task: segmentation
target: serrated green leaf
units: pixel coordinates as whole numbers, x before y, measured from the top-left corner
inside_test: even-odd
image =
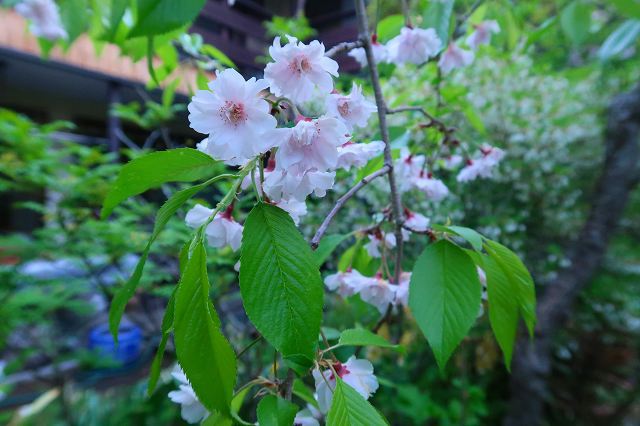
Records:
[[[405,353],[405,348],[401,345],[393,344],[381,336],[363,328],[345,329],[341,334],[338,342],[338,346],[375,346],[393,349],[401,353]]]
[[[131,277],[116,293],[111,303],[109,314],[109,320],[110,330],[116,340],[120,322],[125,309],[126,305],[135,292],[142,275],[151,247],[153,243],[171,218],[184,203],[198,192],[206,187],[218,178],[225,177],[228,175],[223,175],[198,185],[179,191],[174,194],[165,202],[157,213],[153,231]]]
[[[317,248],[314,252],[314,257],[318,266],[321,266],[338,246],[345,240],[351,236],[349,235],[334,234],[332,235],[327,235],[322,238]]]
[[[389,424],[377,410],[354,389],[338,378],[336,383],[336,387],[334,391],[330,408],[327,417],[327,426],[384,426]]]
[[[137,20],[128,37],[149,36],[163,34],[191,23],[198,15],[205,4],[207,0],[183,0],[179,1],[165,0],[137,0]]]
[[[285,358],[290,358],[298,364],[303,357],[310,364],[314,357],[320,326],[323,302],[323,287],[318,268],[310,248],[286,212],[273,205],[257,203],[248,216],[244,225],[240,272],[240,288],[243,301],[248,317],[269,343],[282,353]]]
[[[229,413],[236,379],[236,359],[232,347],[221,332],[218,317],[209,298],[209,285],[207,273],[205,246],[203,242],[199,242],[194,249],[179,283],[175,299],[174,338],[178,360],[201,403],[210,411],[218,410],[222,413]]]
[[[112,212],[113,208],[129,197],[139,194],[168,182],[191,182],[209,177],[214,173],[217,162],[207,155],[195,149],[187,148],[179,148],[166,151],[154,152],[133,160],[123,166],[116,180],[111,187],[104,201],[101,216],[103,220]]]
[[[274,395],[268,395],[263,397],[258,405],[257,412],[258,422],[260,426],[291,426],[299,407],[288,401]]]
[[[477,251],[481,251],[483,244],[483,238],[481,234],[474,230],[470,228],[458,226],[448,226],[447,228],[452,231],[457,235],[463,238]]]
[[[409,305],[419,326],[433,351],[437,362],[441,370],[445,367],[447,361],[456,347],[463,339],[475,321],[481,301],[481,287],[475,265],[469,256],[461,248],[446,240],[440,240],[426,248],[416,261],[411,278],[409,296]]]
[[[447,45],[449,38],[454,0],[440,0],[429,2],[429,3],[423,15],[424,19],[422,26],[426,28],[433,28],[442,42],[443,49]]]
[[[512,289],[516,293],[511,297],[515,296],[518,302],[520,314],[522,315],[530,335],[533,336],[533,333],[536,321],[536,303],[535,286],[532,278],[527,269],[517,255],[506,247],[494,241],[487,240],[484,246],[486,251],[495,261],[509,281],[512,283]]]

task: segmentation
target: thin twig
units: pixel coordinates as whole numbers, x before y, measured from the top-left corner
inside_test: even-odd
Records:
[[[408,28],[412,26],[412,24],[410,16],[410,9],[408,0],[401,0],[401,4],[402,10],[405,20],[405,24]]]
[[[339,55],[339,54],[348,52],[352,50],[364,46],[361,40],[357,40],[352,42],[342,42],[334,46],[327,51],[326,50],[325,56],[333,58]]]
[[[330,345],[326,336],[324,332],[321,327],[320,332],[321,336],[326,347],[326,349],[322,352],[324,353],[329,352],[331,356],[334,361],[338,361],[336,356],[335,355],[332,350],[332,346]]]
[[[318,229],[311,241],[311,245],[312,249],[316,249],[322,237],[325,233],[328,227],[335,216],[349,199],[353,197],[360,189],[375,179],[390,172],[390,167],[386,165],[377,171],[365,177],[355,185],[341,197],[338,200]]]
[[[442,121],[436,118],[428,112],[425,108],[418,106],[403,106],[396,108],[388,108],[386,111],[387,114],[393,114],[412,111],[419,112],[425,116],[429,121],[429,123],[427,123],[427,127],[435,127],[446,136],[448,136],[455,132],[455,128],[451,127],[447,127]]]
[[[404,220],[400,194],[397,189],[388,130],[386,122],[387,107],[381,89],[377,67],[374,58],[368,26],[367,14],[364,0],[356,0],[356,14],[360,38],[364,44],[368,64],[378,112],[379,124],[382,139],[385,145],[384,152],[384,158],[385,164],[389,169],[388,174],[393,217],[395,224],[395,233],[397,245],[396,251],[395,274],[394,282],[399,282],[403,252],[403,246],[402,225]]]
[[[262,339],[262,335],[260,335],[241,350],[240,350],[236,356],[236,358],[239,358]]]

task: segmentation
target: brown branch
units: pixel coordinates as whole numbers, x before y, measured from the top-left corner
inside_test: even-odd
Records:
[[[348,52],[352,50],[363,46],[362,41],[358,40],[351,42],[342,42],[334,46],[325,52],[325,56],[333,58],[339,55],[339,54]]]
[[[322,237],[325,233],[328,227],[335,216],[349,199],[353,197],[359,190],[375,179],[388,173],[390,168],[386,165],[377,171],[365,177],[355,185],[341,197],[338,200],[318,229],[311,241],[311,245],[312,249],[316,249]]]
[[[364,0],[356,0],[356,14],[360,39],[364,44],[372,85],[373,86],[379,121],[379,125],[382,139],[385,145],[384,152],[384,158],[385,166],[389,167],[388,174],[393,217],[395,223],[396,249],[395,274],[394,282],[398,283],[401,272],[401,266],[403,255],[403,246],[402,225],[404,220],[400,195],[396,185],[396,179],[393,168],[393,162],[388,130],[386,121],[387,107],[381,89],[378,72],[372,49],[371,40],[368,27],[368,22],[366,8]]]
[[[417,106],[402,106],[397,108],[387,108],[386,113],[389,114],[393,114],[405,112],[419,112],[426,117],[429,121],[426,126],[429,127],[434,127],[436,128],[447,137],[455,132],[455,128],[451,127],[447,127],[444,122],[436,118],[428,112],[423,107]]]

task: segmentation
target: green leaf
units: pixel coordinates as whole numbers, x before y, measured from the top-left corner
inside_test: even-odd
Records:
[[[67,42],[70,44],[77,39],[78,36],[86,30],[89,22],[89,6],[87,0],[61,0],[59,3],[61,20],[68,34]]]
[[[589,34],[589,30],[591,15],[590,7],[586,4],[579,0],[575,0],[562,10],[560,17],[560,24],[564,33],[574,46],[578,46],[584,43]]]
[[[515,297],[518,303],[520,312],[530,333],[532,337],[536,321],[536,303],[535,286],[532,278],[527,269],[517,255],[506,247],[494,241],[487,240],[484,246],[490,257],[493,258],[511,284],[512,292],[512,297]]]
[[[191,23],[198,15],[205,4],[207,0],[183,0],[179,1],[167,0],[137,0],[137,19],[136,23],[129,34],[129,37],[148,36],[163,34]]]
[[[199,242],[194,249],[178,286],[175,301],[174,338],[178,360],[201,403],[210,411],[218,410],[222,413],[229,413],[236,379],[236,361],[234,351],[220,330],[218,317],[209,298],[210,287],[207,274],[205,243]]]
[[[608,60],[618,55],[634,44],[640,35],[640,20],[633,19],[624,22],[615,30],[609,35],[600,48],[598,52],[598,57],[604,61]]]
[[[109,21],[108,28],[104,36],[105,40],[110,41],[114,41],[119,28],[122,23],[122,20],[126,10],[127,6],[129,6],[130,0],[113,0],[110,2],[111,6],[109,16]]]
[[[318,266],[321,266],[338,246],[345,240],[351,236],[349,235],[334,234],[332,235],[327,235],[322,238],[317,248],[314,252],[314,257]]]
[[[327,418],[327,426],[385,426],[389,424],[375,408],[354,389],[345,383],[338,377]]]
[[[240,288],[245,309],[249,318],[268,342],[284,355],[285,359],[290,357],[298,364],[303,357],[310,364],[314,358],[320,326],[323,302],[323,287],[317,264],[308,245],[286,212],[273,205],[258,203],[249,214],[244,225],[240,272]]]
[[[437,1],[430,1],[423,15],[424,19],[422,26],[426,28],[433,28],[442,42],[442,48],[446,47],[449,39],[450,29],[452,18],[452,13],[454,4],[454,0],[441,0]]]
[[[401,353],[405,353],[405,349],[403,346],[391,343],[381,336],[363,328],[345,329],[341,334],[338,342],[338,346],[377,346],[379,347],[390,348]]]
[[[125,309],[126,305],[135,292],[142,275],[144,267],[153,243],[171,218],[176,212],[187,200],[213,182],[215,179],[203,183],[177,192],[170,197],[163,205],[157,213],[154,228],[151,236],[140,258],[132,275],[129,279],[116,293],[111,303],[109,314],[109,320],[110,330],[116,340],[120,321]]]
[[[481,256],[482,263],[480,266],[485,272],[487,279],[487,290],[489,310],[489,318],[492,329],[498,343],[503,353],[505,364],[509,370],[516,337],[519,314],[519,307],[518,300],[514,295],[518,290],[514,288],[514,284],[505,273],[496,260],[488,256]]]
[[[455,234],[463,238],[477,251],[481,251],[483,244],[483,238],[481,234],[474,230],[470,228],[458,226],[448,226],[447,229],[451,231]]]
[[[208,44],[204,44],[201,49],[202,53],[208,55],[219,62],[223,65],[232,68],[237,68],[234,62],[225,54],[223,52],[212,45]]]
[[[209,177],[214,173],[217,162],[207,155],[195,149],[189,148],[179,148],[166,151],[154,152],[133,160],[123,166],[104,201],[100,218],[105,219],[117,205],[129,197],[139,194],[168,182],[191,182]]]
[[[395,15],[391,15],[384,18],[378,23],[377,28],[377,35],[380,42],[384,42],[388,41],[399,34],[401,29],[405,24],[405,19],[400,13]]]
[[[437,363],[442,371],[455,348],[464,338],[476,319],[481,301],[481,287],[475,265],[469,256],[461,248],[446,240],[440,240],[426,248],[416,261],[411,278],[409,296],[409,305],[420,328],[433,350]]]
[[[640,0],[612,0],[612,2],[619,11],[627,17],[640,19]]]
[[[292,391],[294,395],[295,395],[307,403],[317,408],[319,408],[318,402],[314,396],[314,391],[308,387],[299,379],[295,379],[293,385]]]
[[[158,381],[162,364],[164,354],[170,331],[173,326],[176,288],[173,291],[169,300],[168,301],[162,321],[162,336],[151,366],[149,376],[149,380],[147,388],[147,394],[151,395],[155,389]]]
[[[295,416],[298,410],[298,406],[288,401],[274,395],[267,395],[262,399],[258,405],[257,412],[258,422],[260,426],[290,426],[293,424]]]

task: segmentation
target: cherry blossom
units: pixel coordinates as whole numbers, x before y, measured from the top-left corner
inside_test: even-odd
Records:
[[[464,159],[462,156],[458,155],[450,155],[448,156],[447,156],[443,159],[444,163],[444,168],[448,170],[451,170],[456,168],[461,164],[463,163]]]
[[[279,36],[275,38],[273,44],[269,49],[269,53],[274,61],[266,65],[264,75],[269,84],[271,92],[278,96],[284,96],[297,103],[304,102],[312,98],[315,87],[324,93],[330,93],[333,88],[333,81],[332,76],[338,77],[338,63],[325,55],[325,46],[316,39],[307,45],[298,41],[295,37],[287,36],[289,42],[282,47]]]
[[[379,42],[376,35],[371,36],[372,41],[371,46],[375,64],[377,64],[386,61],[388,57],[388,51],[387,47]],[[351,50],[348,54],[358,62],[361,67],[365,68],[368,64],[365,48],[360,47]]]
[[[381,314],[385,313],[389,305],[394,302],[396,295],[396,285],[389,284],[387,280],[385,280],[380,277],[376,277],[375,279],[370,279],[365,286],[361,288],[359,293],[362,300],[376,307]]]
[[[232,218],[230,214],[230,210],[226,211],[217,215],[207,226],[205,233],[207,236],[208,242],[212,247],[221,248],[229,245],[236,252],[241,246],[242,233],[243,227]],[[196,228],[204,224],[215,210],[209,209],[197,203],[187,214],[185,218],[186,224],[191,227]]]
[[[362,359],[358,359],[352,355],[345,363],[335,362],[333,368],[337,374],[344,382],[358,392],[363,398],[368,399],[379,387],[378,381],[376,377],[373,373],[373,366],[368,360]],[[321,412],[326,413],[329,409],[336,384],[336,379],[332,370],[328,369],[321,372],[316,368],[312,373],[314,378],[318,403]]]
[[[364,247],[367,251],[370,256],[376,258],[380,258],[381,254],[380,247],[383,246],[387,249],[393,249],[396,245],[396,236],[392,233],[388,233],[384,234],[381,232],[376,232],[369,235],[369,241]]]
[[[198,132],[209,135],[206,143],[201,143],[198,148],[216,158],[234,165],[240,164],[271,148],[278,139],[274,136],[281,133],[282,129],[276,130],[277,121],[270,113],[270,105],[261,97],[260,92],[267,88],[268,84],[265,80],[252,78],[247,81],[233,68],[217,72],[217,78],[208,84],[209,90],[198,90],[188,106],[190,126]]]
[[[389,61],[398,64],[411,63],[416,64],[420,64],[427,61],[431,57],[435,56],[441,48],[442,43],[433,28],[426,29],[403,27],[400,34],[388,42],[387,46],[388,50]]]
[[[399,159],[394,162],[394,169],[399,182],[399,189],[401,192],[405,192],[413,188],[413,179],[418,176],[419,176],[423,169],[425,161],[425,155],[413,155],[406,147],[402,147]]]
[[[362,93],[362,88],[354,82],[350,95],[345,95],[338,93],[333,93],[326,97],[326,102],[327,114],[343,121],[349,131],[352,131],[354,127],[365,127],[371,114],[377,111],[376,105],[364,97]]]
[[[350,270],[346,272],[338,272],[335,274],[330,275],[326,277],[324,282],[327,288],[332,291],[337,291],[339,295],[346,298],[355,294],[359,293],[362,288],[370,284],[372,277],[366,277],[356,270]]]
[[[335,172],[324,172],[313,169],[299,173],[294,170],[288,171],[280,169],[276,169],[265,176],[265,180],[263,184],[263,188],[266,194],[274,201],[278,203],[282,200],[294,199],[300,201],[304,201],[308,195],[313,194],[319,197],[326,196],[326,191],[332,188],[334,184]]]
[[[315,169],[323,172],[335,168],[338,160],[338,152],[337,148],[343,145],[349,140],[347,128],[341,121],[333,117],[324,116],[314,120],[304,119],[299,121],[293,129],[289,129],[288,135],[280,145],[275,158],[277,167],[286,170],[296,169],[298,174],[308,170]]]
[[[192,424],[198,423],[203,419],[209,415],[209,413],[205,407],[201,404],[188,380],[179,365],[176,365],[171,375],[179,382],[179,390],[175,390],[168,393],[168,396],[172,401],[181,405],[181,416],[187,423]]]
[[[449,191],[445,184],[441,180],[433,178],[431,174],[423,171],[418,177],[413,180],[415,187],[424,193],[428,199],[435,202],[440,202],[449,195]]]
[[[68,38],[68,34],[62,24],[58,7],[53,0],[24,0],[15,6],[16,12],[25,18],[31,20],[30,31],[37,37],[44,38],[50,40],[64,39]]]
[[[480,45],[487,44],[490,42],[492,32],[493,33],[500,33],[500,28],[498,24],[495,20],[487,20],[489,21],[484,21],[477,25],[475,25],[475,29],[466,41],[468,45],[472,50],[476,50]]]
[[[494,168],[497,166],[504,156],[504,151],[499,148],[487,145],[483,145],[480,150],[480,156],[474,159],[467,160],[467,164],[458,174],[457,181],[462,182],[467,182],[477,179],[478,177],[487,178],[491,176]]]
[[[384,142],[380,141],[373,141],[368,143],[353,143],[349,142],[338,148],[338,162],[336,168],[340,168],[348,170],[353,166],[358,167],[362,167],[367,164],[368,161],[382,153],[384,149]]]
[[[408,306],[409,288],[411,276],[411,272],[403,272],[400,277],[400,280],[395,290],[396,297],[394,303],[394,305]]]
[[[451,42],[440,58],[438,65],[443,73],[446,74],[450,72],[454,69],[470,65],[473,61],[475,56],[474,52],[462,49],[455,42]]]
[[[322,413],[314,406],[308,403],[305,409],[299,410],[294,419],[293,426],[318,426],[320,425],[319,421],[322,417]]]
[[[305,201],[299,201],[295,199],[287,199],[279,201],[276,205],[287,212],[293,220],[296,226],[298,225],[301,217],[307,215],[307,207]]]
[[[416,231],[423,232],[427,230],[430,223],[430,219],[419,213],[415,212],[405,209],[405,221],[404,225],[411,229]]]

